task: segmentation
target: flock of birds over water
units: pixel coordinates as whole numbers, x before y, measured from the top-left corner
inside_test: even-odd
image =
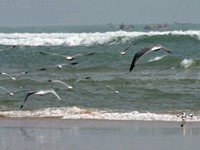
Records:
[[[154,52],[156,51],[163,50],[170,54],[172,53],[169,49],[165,47],[160,44],[157,44],[146,47],[144,47],[140,50],[136,52],[130,64],[129,72],[130,72],[134,69],[136,65],[139,61],[141,57],[150,52]],[[61,100],[60,96],[58,95],[54,89],[47,89],[43,90],[39,89],[40,90],[31,91],[27,92],[25,97],[20,107],[21,110],[23,108],[25,103],[31,95],[44,95],[50,93],[56,96],[58,100],[62,101]],[[71,55],[67,55],[55,53],[41,52],[39,52],[41,55],[61,57],[65,59],[70,61],[76,58],[76,57],[91,56],[96,54],[94,53],[87,53],[85,54],[79,53]],[[144,39],[139,39],[132,41],[126,48],[120,51],[118,51],[120,55],[126,55],[126,51],[130,49],[131,47],[144,41]],[[16,80],[16,76],[19,76],[27,73],[28,72],[24,72],[17,74],[15,74],[15,77],[10,74],[5,72],[1,72],[0,74],[6,76],[10,77],[11,79],[15,81]],[[181,126],[183,127],[187,116],[192,117],[194,116],[191,114],[190,114],[183,113],[176,116],[182,118],[182,122]],[[64,82],[60,80],[47,80],[50,82],[58,83],[62,84],[69,89],[72,89],[73,87],[74,86],[69,85]],[[15,45],[8,48],[2,49],[0,49],[0,52],[7,51],[9,51],[17,47]],[[7,89],[3,87],[0,87],[0,89],[5,91],[11,96],[15,95]],[[106,85],[106,87],[112,90],[117,94],[120,92],[116,90],[112,87],[113,86]],[[111,48],[108,46],[103,44],[97,43],[98,45],[103,47],[106,48]],[[62,65],[57,65],[56,67],[60,68],[64,67]],[[72,84],[74,84],[78,82],[83,79],[79,79]],[[75,65],[78,63],[71,63],[71,65]],[[46,70],[46,68],[43,68],[39,70]],[[92,77],[87,77],[84,79],[89,79]]]

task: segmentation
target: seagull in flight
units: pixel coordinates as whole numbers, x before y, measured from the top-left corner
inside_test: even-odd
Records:
[[[24,105],[24,104],[27,100],[29,96],[36,94],[37,95],[43,95],[49,93],[50,93],[54,94],[60,101],[61,99],[57,93],[56,94],[55,90],[51,89],[46,89],[48,90],[41,90],[33,91],[29,91],[26,95],[22,105],[21,105],[20,109],[22,109]]]
[[[128,50],[133,46],[138,44],[145,40],[146,39],[140,39],[142,40],[133,41],[129,44],[130,45],[123,50],[122,51],[118,51],[120,55],[125,55],[127,50]],[[99,43],[97,44],[106,48],[111,48],[102,44]],[[115,50],[115,49],[114,48],[114,50]]]
[[[12,49],[16,47],[15,45],[12,46],[4,49],[0,49],[0,51],[6,51]]]
[[[42,52],[38,52],[41,54],[45,55],[58,56],[65,58],[67,60],[72,60],[76,57],[83,56],[90,56],[96,54],[94,53],[89,53],[85,54],[79,53],[72,55],[64,55],[56,53],[50,53]]]
[[[73,89],[74,88],[70,85],[69,85],[62,81],[58,80],[48,80],[48,82],[50,82],[59,83],[63,85],[69,89]]]
[[[147,47],[142,48],[139,52],[136,53],[132,61],[129,71],[131,72],[135,66],[136,64],[143,55],[149,52],[156,51],[158,51],[162,49],[169,53],[173,53],[166,48],[159,44],[153,46]]]
[[[92,78],[88,76],[84,78],[77,79],[73,84],[74,85],[79,82],[84,80],[88,80],[91,79],[92,81]]]
[[[4,72],[1,72],[0,74],[3,75],[10,77],[11,79],[15,81],[16,79],[16,78],[9,74]]]
[[[106,87],[114,91],[116,93],[114,94],[119,94],[119,91],[116,90],[112,87],[108,85],[106,85]]]
[[[69,64],[56,64],[58,65],[54,65],[59,69],[61,69],[65,66],[69,66]],[[79,63],[77,62],[74,62],[70,63],[70,65],[77,65]]]
[[[53,68],[61,69],[66,66],[72,67],[72,65],[76,65],[79,63],[77,62],[72,62],[69,64],[60,64],[48,66],[49,67],[40,68],[39,71],[44,71],[48,69]]]
[[[7,89],[3,87],[0,87],[0,89],[4,90],[5,91],[11,96],[15,95]]]
[[[2,75],[4,75],[10,77],[11,79],[15,81],[17,76],[19,76],[29,73],[27,72],[23,72],[16,74],[10,74],[3,72],[0,73]],[[14,76],[15,76],[15,77],[14,78]]]

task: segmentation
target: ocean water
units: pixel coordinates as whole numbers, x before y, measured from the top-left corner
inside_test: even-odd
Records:
[[[60,117],[64,119],[94,119],[117,120],[148,120],[181,121],[176,115],[184,112],[195,115],[192,119],[188,117],[188,121],[200,121],[200,62],[200,25],[190,24],[186,25],[182,25],[169,24],[165,30],[153,31],[143,29],[143,25],[138,25],[132,30],[123,31],[116,28],[111,28],[107,25],[91,26],[65,26],[43,27],[0,27],[0,88],[0,115],[6,117]],[[151,52],[143,56],[133,70],[129,73],[129,68],[135,53],[144,47],[156,44],[158,43],[168,48],[173,54],[169,54],[164,51]],[[19,109],[29,91],[33,91],[50,89],[54,89],[62,100],[59,102],[55,95],[50,93],[42,96],[36,95],[31,95],[26,102],[22,110]],[[70,61],[65,59],[61,56],[51,55],[44,55],[39,52],[66,55],[71,55],[79,53],[84,54],[94,53],[94,55],[77,57]],[[118,52],[126,49],[132,42],[142,41],[133,46],[127,51],[126,55],[121,56]],[[63,85],[59,83],[48,82],[48,80],[59,80],[74,87],[72,89],[68,89]],[[3,88],[7,88],[13,96],[9,95]],[[62,69],[56,66],[62,64]],[[15,48],[11,48],[14,44]]]

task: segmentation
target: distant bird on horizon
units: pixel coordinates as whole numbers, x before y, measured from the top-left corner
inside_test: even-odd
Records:
[[[49,93],[50,93],[54,94],[60,101],[61,99],[57,93],[56,94],[55,90],[51,89],[46,89],[48,90],[41,90],[33,91],[29,91],[26,95],[22,105],[21,105],[20,109],[22,109],[24,105],[25,102],[27,101],[28,97],[34,94],[39,95],[43,95]]]
[[[169,53],[173,53],[166,48],[159,44],[153,46],[147,47],[142,48],[139,52],[136,53],[132,61],[129,71],[131,72],[135,66],[136,64],[143,55],[149,52],[156,51],[158,51],[162,49],[168,52]]]
[[[60,80],[48,80],[48,82],[50,82],[59,83],[63,85],[69,89],[73,89],[73,87],[72,86],[67,84],[64,82]]]
[[[3,87],[0,87],[0,89],[4,90],[5,91],[11,96],[15,95],[7,89]]]
[[[76,57],[83,56],[90,56],[96,54],[94,53],[87,53],[85,54],[79,53],[72,55],[64,55],[56,53],[50,53],[42,52],[38,52],[41,54],[45,55],[58,56],[65,58],[67,60],[72,60]]]

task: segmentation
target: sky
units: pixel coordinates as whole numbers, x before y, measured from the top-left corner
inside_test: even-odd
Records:
[[[143,24],[170,23],[178,22],[183,23],[200,23],[200,16],[199,18],[200,10],[200,0],[0,0],[0,26],[42,26],[65,25],[101,25],[110,23],[117,24],[123,23],[130,24]]]

